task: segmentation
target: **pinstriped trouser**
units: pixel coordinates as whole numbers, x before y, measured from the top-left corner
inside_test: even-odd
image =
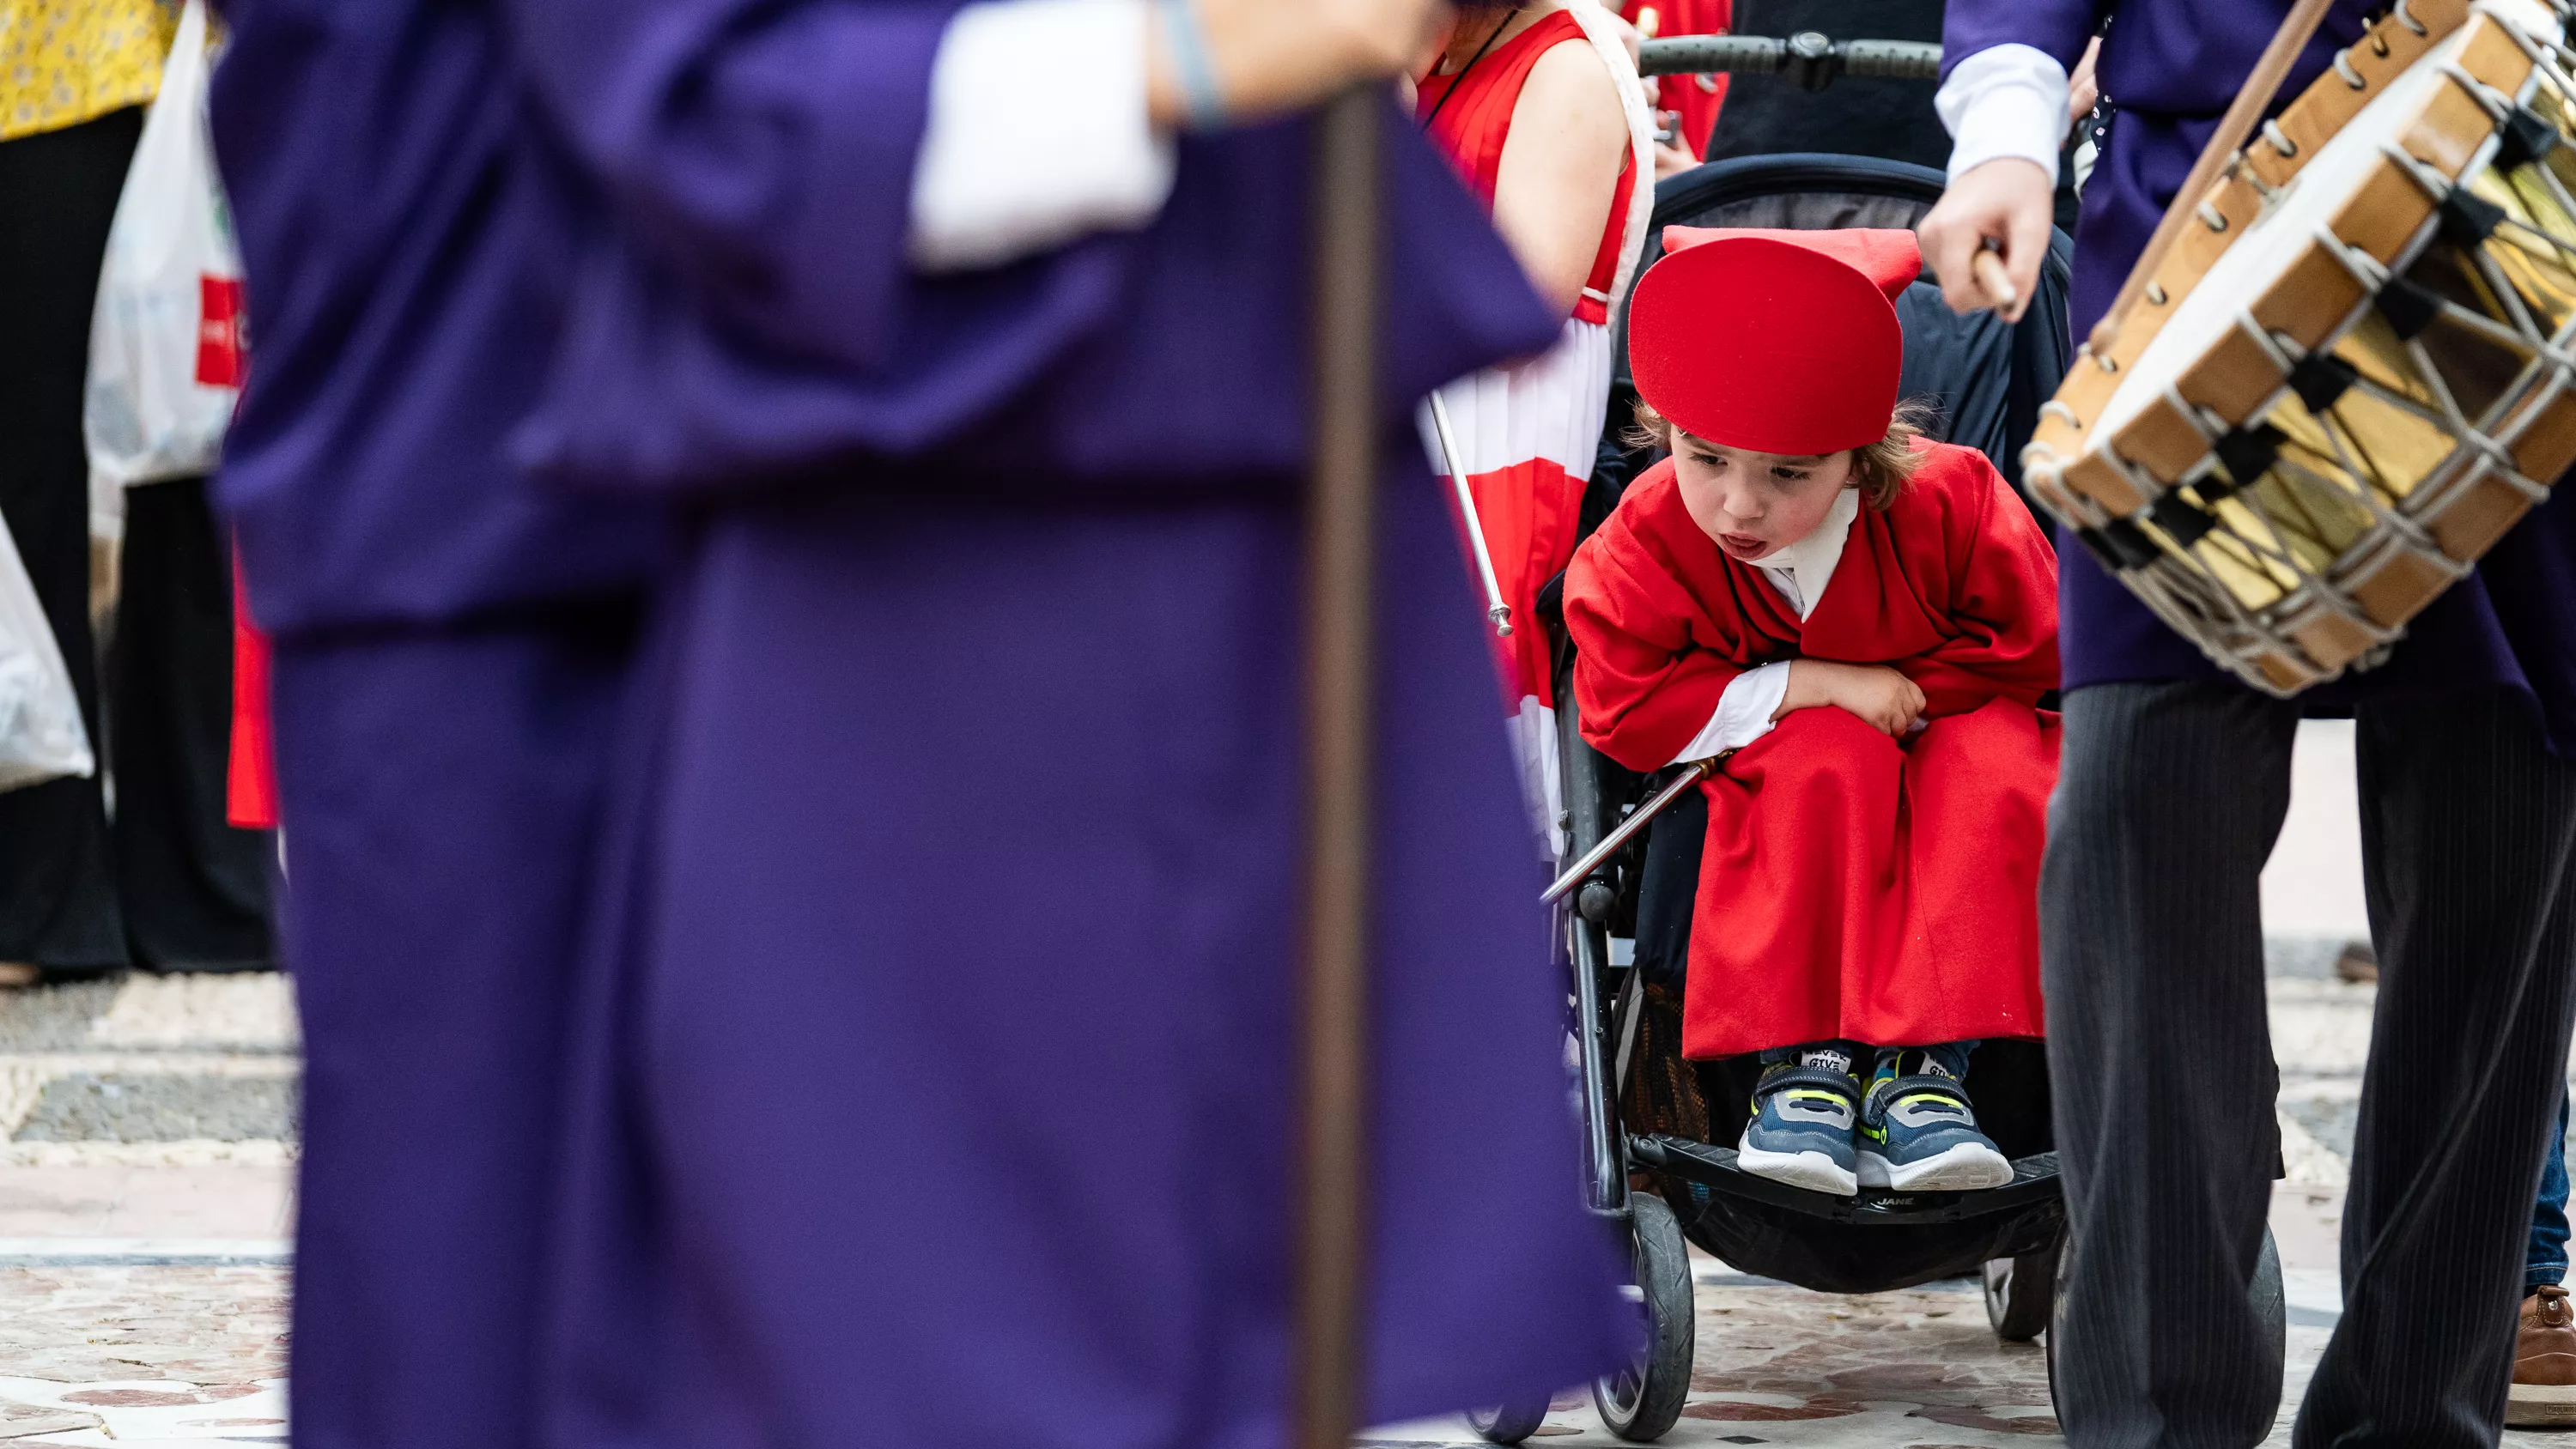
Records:
[[[2067,695],[2063,761],[2041,886],[2042,948],[2057,1132],[2075,1241],[2058,1353],[2058,1408],[2071,1442],[2085,1449],[2256,1445],[2279,1406],[2283,1366],[2258,1330],[2245,1292],[2259,1251],[2276,1153],[2276,1072],[2266,1026],[2258,877],[2286,812],[2296,708],[2231,687],[2177,683],[2087,686]],[[2383,969],[2341,1240],[2346,1311],[2312,1382],[2295,1434],[2300,1447],[2494,1445],[2501,1429],[2524,1244],[2576,1003],[2576,765],[2556,758],[2515,698],[2497,690],[2365,704],[2356,726],[2368,908]]]

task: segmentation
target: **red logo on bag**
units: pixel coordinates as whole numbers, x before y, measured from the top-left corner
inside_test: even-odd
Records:
[[[201,316],[195,376],[200,385],[233,388],[242,386],[244,369],[243,284],[240,279],[201,274]]]

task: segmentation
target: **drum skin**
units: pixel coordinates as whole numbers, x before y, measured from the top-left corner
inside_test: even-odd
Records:
[[[2554,19],[2531,0],[2409,0],[2373,26],[2244,149],[2197,206],[2104,355],[2078,358],[2022,458],[2032,492],[2166,621],[2252,685],[2282,696],[2383,658],[2406,625],[2532,507],[2576,457],[2576,371],[2563,359],[2576,337],[2576,98]]]

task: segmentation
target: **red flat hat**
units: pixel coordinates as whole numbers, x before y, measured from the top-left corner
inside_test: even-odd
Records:
[[[1920,253],[1912,232],[1890,229],[1815,231],[1667,227],[1665,252],[1635,287],[1628,314],[1630,365],[1640,396],[1662,416],[1689,434],[1727,446],[1789,456],[1824,455],[1883,439],[1897,401],[1904,338],[1892,301],[1920,272]]]

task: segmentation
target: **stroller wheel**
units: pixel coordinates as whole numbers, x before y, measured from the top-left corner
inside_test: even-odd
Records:
[[[1594,1404],[1608,1428],[1621,1439],[1643,1443],[1658,1439],[1678,1421],[1689,1390],[1695,1350],[1695,1309],[1687,1246],[1676,1216],[1658,1195],[1632,1192],[1629,1199],[1634,1280],[1641,1292],[1651,1337],[1634,1364],[1593,1382]]]
[[[2284,1278],[2276,1241],[2267,1225],[2262,1243],[2251,1291],[2254,1310],[2268,1342],[2274,1347],[2276,1359],[2286,1359],[2286,1299]]]
[[[1540,1399],[1530,1403],[1508,1404],[1488,1409],[1470,1410],[1467,1415],[1471,1428],[1487,1442],[1499,1445],[1518,1445],[1541,1426],[1550,1408],[1550,1400]]]
[[[1986,1261],[1983,1270],[1984,1298],[1990,1324],[2000,1342],[2025,1343],[2037,1338],[2048,1326],[2054,1303],[2061,1236],[2037,1251]]]
[[[2267,1224],[2248,1295],[2261,1331],[2275,1350],[2275,1362],[2286,1361],[2286,1294],[2277,1243]],[[2065,1302],[2062,1286],[2069,1275],[2063,1271],[2074,1255],[2071,1242],[2061,1237],[2063,1252],[2060,1262],[2059,1285],[2052,1310],[2051,1329],[2046,1338],[2046,1365],[2052,1402],[2058,1399],[2057,1335],[2054,1330],[2056,1322],[2063,1317]]]

